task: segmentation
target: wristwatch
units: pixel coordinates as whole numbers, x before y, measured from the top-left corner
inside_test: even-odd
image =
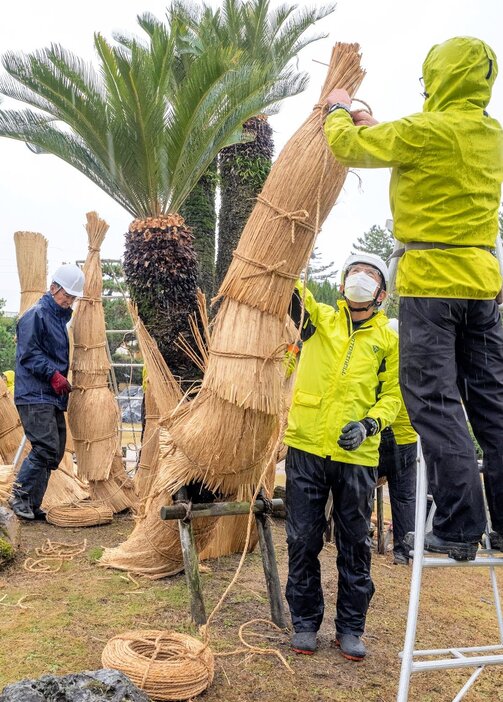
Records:
[[[346,104],[338,102],[335,102],[329,109],[327,113],[327,115],[339,109],[341,109],[345,110],[349,115],[350,113],[350,108],[351,107]]]

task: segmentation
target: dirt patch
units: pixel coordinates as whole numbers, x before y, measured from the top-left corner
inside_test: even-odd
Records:
[[[130,516],[118,516],[111,525],[85,529],[61,529],[42,523],[22,525],[22,554],[0,576],[0,621],[0,689],[9,682],[50,672],[59,674],[99,668],[101,652],[108,638],[129,628],[165,628],[196,633],[188,615],[188,599],[183,575],[157,582],[100,567],[96,563],[103,547],[120,544],[134,527]],[[390,556],[374,556],[372,569],[376,590],[368,616],[366,638],[369,654],[363,663],[346,662],[333,646],[336,583],[335,547],[327,544],[321,555],[325,596],[325,620],[320,633],[320,647],[315,656],[297,656],[289,652],[288,637],[260,624],[247,639],[253,643],[277,647],[295,670],[293,675],[274,657],[256,655],[248,659],[242,655],[218,658],[214,684],[201,699],[207,702],[330,702],[395,702],[400,668],[399,655],[404,639],[411,568],[392,565]],[[424,574],[417,644],[419,648],[496,644],[499,638],[487,569],[432,569]],[[249,555],[240,579],[212,626],[211,640],[215,652],[239,647],[238,625],[258,617],[270,617],[259,553]],[[443,702],[453,699],[472,670],[414,674],[409,699],[420,702]],[[86,552],[64,565],[59,573],[36,575],[23,570],[24,559],[47,540],[79,544],[86,538]],[[234,573],[239,556],[231,556],[207,563],[212,571],[202,575],[207,611],[211,610]],[[503,676],[500,668],[487,669],[464,698],[466,702],[503,700]],[[274,534],[282,585],[286,580],[286,547],[283,521],[275,522]],[[34,596],[25,601],[29,608],[10,607],[24,595]]]

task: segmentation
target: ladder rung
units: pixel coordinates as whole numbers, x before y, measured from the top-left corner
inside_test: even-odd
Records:
[[[438,649],[418,650],[413,651],[413,656],[426,656],[454,654],[455,651],[461,655],[472,652],[495,651],[499,650],[503,651],[503,644],[496,644],[494,645],[489,645],[474,647],[462,647]]]
[[[123,333],[121,334],[130,333],[135,333],[135,330],[133,329],[126,329],[128,330],[120,329],[107,329],[106,332],[108,334],[112,334]]]
[[[481,553],[472,561],[458,561],[448,557],[439,555],[438,557],[428,555],[422,557],[422,563],[423,567],[435,568],[444,567],[494,567],[503,566],[503,553],[496,551],[487,551],[488,555],[486,556]],[[415,553],[412,551],[410,556],[414,557]],[[493,555],[495,553],[499,553],[499,556]]]
[[[113,367],[118,367],[139,368],[143,368],[145,364],[139,363],[141,364],[135,363],[118,363],[114,362],[110,365]]]
[[[458,658],[424,661],[412,662],[412,672],[420,672],[443,669],[452,669],[464,667],[478,667],[488,665],[503,665],[503,654],[497,655],[478,656]]]

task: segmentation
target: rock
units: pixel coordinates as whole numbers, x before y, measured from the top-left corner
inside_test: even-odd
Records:
[[[103,669],[95,671],[85,671],[81,673],[61,676],[46,675],[36,680],[25,680],[6,686],[0,694],[0,702],[150,702],[150,698],[140,690],[121,672],[109,669]]]
[[[19,521],[10,508],[0,505],[0,568],[13,559],[19,546],[20,530],[20,526]]]

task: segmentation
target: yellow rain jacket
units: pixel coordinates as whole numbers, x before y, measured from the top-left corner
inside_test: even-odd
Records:
[[[398,414],[392,424],[393,433],[397,444],[400,445],[416,442],[418,437],[410,422],[410,420],[400,392],[400,398],[402,403]]]
[[[346,301],[339,301],[337,308],[316,302],[310,292],[305,290],[305,308],[309,315],[309,321],[317,330],[303,343],[284,442],[289,446],[323,457],[330,456],[335,461],[375,467],[378,463],[379,434],[366,439],[356,451],[347,451],[338,446],[337,442],[343,427],[349,422],[371,417],[379,421],[382,428],[392,423],[400,408],[398,377],[398,336],[389,326],[387,317],[381,311],[354,331]]]
[[[394,235],[401,242],[438,242],[467,248],[408,250],[400,260],[397,277],[397,290],[401,296],[483,299],[493,299],[502,286],[498,262],[492,252],[475,246],[494,247],[498,231],[498,214],[503,176],[503,139],[501,125],[485,113],[497,73],[496,56],[484,42],[470,37],[458,37],[432,47],[423,64],[423,80],[427,96],[422,113],[370,127],[355,127],[350,116],[345,110],[339,109],[328,115],[325,124],[325,133],[332,152],[339,161],[348,166],[366,168],[392,167],[390,186],[390,204],[394,219]]]
[[[8,371],[4,371],[3,375],[4,375],[8,391],[13,397],[14,395],[15,379],[15,372],[11,370],[6,370]]]

